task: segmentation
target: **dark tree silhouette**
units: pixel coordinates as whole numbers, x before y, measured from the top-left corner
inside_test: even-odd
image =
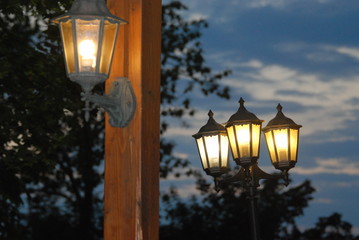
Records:
[[[72,0],[55,1],[51,0],[6,0],[0,2],[0,130],[0,239],[22,240],[27,239],[102,239],[102,207],[103,121],[96,121],[96,111],[91,112],[92,117],[89,123],[83,121],[83,104],[80,100],[80,87],[66,78],[58,28],[49,23],[49,19],[60,14],[71,6]],[[163,6],[163,34],[161,91],[162,95],[162,134],[169,126],[170,118],[180,118],[186,114],[193,115],[189,93],[196,88],[204,94],[216,94],[221,97],[228,98],[228,89],[220,86],[217,82],[230,72],[213,73],[205,64],[202,47],[199,41],[201,29],[207,25],[204,21],[184,21],[178,12],[186,9],[180,2],[171,2]],[[171,154],[175,144],[161,138],[161,176],[164,177],[178,167],[186,165],[186,160],[175,158]],[[179,81],[181,79],[187,79],[185,84]]]
[[[75,239],[101,239],[103,216],[102,212],[103,154],[103,120],[97,121],[93,110],[90,122],[83,122],[83,104],[80,100],[80,87],[66,78],[63,63],[63,57],[57,28],[49,23],[49,19],[60,14],[71,6],[72,0],[55,1],[51,0],[0,0],[0,183],[0,239],[10,240]],[[187,9],[181,2],[174,1],[163,5],[162,71],[161,78],[161,134],[168,129],[173,118],[181,119],[185,115],[191,116],[196,112],[191,105],[191,92],[200,92],[205,95],[213,94],[225,99],[229,97],[228,89],[219,85],[221,79],[231,73],[227,71],[215,73],[205,64],[204,51],[200,42],[201,32],[207,25],[205,20],[189,21],[182,19],[181,12]],[[166,220],[161,228],[161,239],[195,239],[238,239],[238,235],[248,238],[248,222],[246,198],[239,187],[230,187],[218,195],[214,191],[211,186],[196,173],[187,168],[187,174],[195,174],[198,178],[199,197],[194,197],[188,202],[179,198],[173,190],[162,195],[164,216]],[[276,182],[267,182],[263,189],[259,191],[259,209],[263,239],[359,239],[351,235],[351,225],[341,219],[341,215],[335,214],[327,218],[321,218],[315,227],[305,230],[299,230],[294,219],[302,214],[310,199],[313,189],[307,181],[295,187],[284,189]],[[175,144],[161,137],[161,177],[166,177],[170,173],[181,176],[176,170],[188,167],[188,160],[175,158],[172,154]]]
[[[225,189],[218,193],[208,184],[201,179],[200,186],[203,195],[200,197],[193,197],[188,204],[174,194],[168,198],[166,210],[167,212],[166,217],[167,224],[161,227],[161,240],[170,239],[197,239],[201,236],[205,239],[215,240],[220,239],[232,240],[237,239],[251,239],[251,236],[247,196],[239,186],[230,185]],[[311,186],[309,180],[295,187],[287,189],[276,180],[270,181],[265,181],[263,189],[260,189],[258,193],[258,215],[261,239],[265,240],[276,239],[286,239],[281,237],[289,235],[285,232],[290,228],[296,227],[295,218],[303,214],[303,209],[307,206],[312,194],[314,190]]]
[[[202,193],[201,196],[192,196],[189,200],[181,199],[177,194],[175,189],[163,196],[162,200],[166,206],[164,208],[166,212],[164,222],[160,229],[160,240],[194,239],[222,240],[251,239],[248,202],[247,195],[240,186],[230,185],[218,193],[214,190],[213,185],[206,182],[203,178],[199,177],[197,184],[198,189]],[[301,184],[293,187],[286,187],[277,180],[264,181],[263,188],[258,190],[258,214],[260,235],[260,239],[265,240],[281,239],[290,240],[319,240],[323,239],[332,240],[358,240],[359,236],[355,236],[352,232],[352,228],[351,224],[343,220],[340,214],[335,213],[328,217],[319,218],[318,222],[314,227],[302,230],[299,229],[296,223],[296,218],[304,214],[303,210],[308,206],[309,202],[312,198],[312,194],[315,190],[311,185],[310,181],[305,181]]]

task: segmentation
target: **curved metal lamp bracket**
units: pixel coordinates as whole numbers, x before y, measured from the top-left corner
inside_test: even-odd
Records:
[[[112,127],[119,127],[123,128],[127,126],[132,119],[134,115],[136,108],[136,99],[131,83],[128,79],[124,77],[120,77],[115,80],[112,85],[112,89],[110,90],[109,94],[100,95],[87,93],[83,93],[84,100],[88,100],[95,104],[94,105],[104,109],[109,115],[109,122]]]
[[[241,167],[240,169],[236,169],[231,175],[227,174],[220,177],[216,179],[218,181],[216,185],[221,186],[232,183],[242,183],[247,188],[251,187],[255,187],[255,188],[259,186],[259,180],[264,179],[282,179],[284,180],[284,184],[286,187],[289,183],[288,172],[288,170],[283,170],[281,174],[269,174],[265,172],[261,169],[259,168],[258,164],[255,164],[247,168],[245,168]]]

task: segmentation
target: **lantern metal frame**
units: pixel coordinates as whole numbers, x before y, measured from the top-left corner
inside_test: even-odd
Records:
[[[258,119],[256,115],[248,111],[244,106],[244,99],[240,98],[239,102],[240,106],[237,112],[231,116],[225,125],[226,130],[229,138],[232,155],[237,164],[243,166],[248,166],[252,165],[256,163],[259,157],[260,153],[260,146],[261,128],[263,120]],[[238,137],[237,131],[237,127],[245,126],[243,125],[248,125],[249,130],[248,143],[249,145],[247,151],[249,151],[249,156],[243,156]],[[254,149],[253,142],[254,132],[253,125],[259,125],[258,133],[257,137],[256,155],[253,151]],[[230,129],[232,129],[233,133],[230,133]],[[229,136],[233,134],[233,137]]]
[[[297,160],[298,156],[299,136],[299,130],[302,126],[297,124],[291,119],[285,116],[282,111],[282,106],[278,103],[277,110],[277,115],[272,120],[268,122],[267,126],[262,129],[264,133],[266,141],[267,146],[273,167],[282,171],[287,171],[291,168],[295,167]],[[287,159],[280,161],[279,151],[278,146],[277,140],[275,136],[275,131],[279,130],[286,130],[286,142],[287,142],[285,150],[286,150],[286,155]],[[290,136],[294,134],[297,136]],[[292,141],[293,140],[296,142],[292,143]],[[270,132],[270,136],[268,135]]]
[[[72,54],[66,52],[66,44],[68,43],[63,42],[64,54],[67,76],[73,81],[79,84],[83,88],[82,99],[85,102],[85,120],[89,121],[89,112],[94,107],[98,107],[108,112],[110,125],[114,127],[126,127],[133,117],[136,109],[136,98],[130,81],[126,78],[121,77],[115,79],[109,94],[98,95],[90,93],[97,84],[104,82],[109,76],[112,64],[113,56],[120,26],[128,22],[110,13],[104,0],[75,0],[71,8],[67,13],[52,19],[52,22],[58,23],[62,37],[62,41],[66,40],[62,28],[65,23],[69,22],[71,31],[69,34],[71,36],[70,43]],[[87,21],[91,21],[95,20],[99,21],[99,26],[97,40],[96,53],[95,66],[93,70],[89,71],[83,71],[80,66],[79,58],[80,50],[78,44],[77,28],[78,20]],[[107,43],[103,42],[106,29],[105,24],[112,24],[116,26],[115,33],[111,35],[111,42],[112,46],[109,47],[110,53],[106,53],[102,51]],[[101,63],[106,60],[104,69],[101,69]],[[71,60],[71,65],[74,69],[68,68]],[[89,102],[94,103],[92,108]],[[74,59],[69,59],[70,56]]]
[[[259,239],[259,231],[257,219],[257,190],[260,185],[259,182],[262,179],[266,180],[275,179],[280,179],[284,180],[284,184],[286,187],[289,183],[289,169],[295,166],[295,162],[287,165],[289,166],[281,166],[277,165],[272,162],[273,166],[281,171],[281,173],[270,174],[265,172],[258,166],[259,150],[261,140],[259,137],[258,148],[258,156],[253,157],[242,162],[241,159],[234,159],[237,164],[236,168],[230,171],[225,171],[221,174],[216,173],[212,175],[210,169],[206,170],[206,173],[214,177],[215,187],[217,191],[229,184],[241,184],[245,189],[248,194],[252,239],[257,240]],[[275,118],[271,120],[265,128],[260,129],[259,133],[283,128],[290,129],[294,129],[298,130],[297,135],[296,156],[295,160],[297,160],[299,141],[299,129],[302,125],[297,125],[293,120],[284,116],[280,103],[277,108],[278,112]],[[236,124],[260,124],[260,128],[263,121],[259,119],[252,113],[248,112],[244,106],[244,101],[242,97],[239,102],[240,103],[240,107],[237,112],[233,115],[225,125],[226,129]],[[194,137],[201,132],[202,128],[199,133],[192,136]],[[232,150],[233,158],[235,158]]]
[[[226,129],[220,124],[215,121],[213,117],[214,113],[210,110],[208,114],[209,118],[207,124],[200,128],[199,132],[193,135],[196,140],[197,148],[200,156],[203,169],[207,174],[211,176],[216,177],[220,176],[228,171],[229,157],[229,143],[227,139],[227,153],[228,154],[223,155],[222,150],[222,144],[226,144],[222,142],[222,136],[227,137]],[[209,159],[206,140],[205,138],[210,136],[218,136],[219,151],[218,154],[218,167],[211,167],[212,164]],[[200,148],[198,140],[202,138],[203,145],[203,149]],[[206,164],[203,164],[205,160]],[[202,158],[205,157],[205,159]]]

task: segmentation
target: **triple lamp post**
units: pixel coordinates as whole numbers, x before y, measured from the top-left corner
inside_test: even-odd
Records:
[[[252,239],[255,240],[259,239],[256,213],[257,209],[256,193],[260,179],[284,179],[286,186],[288,183],[288,171],[295,166],[297,160],[299,136],[299,129],[302,125],[298,125],[291,119],[286,117],[282,112],[282,106],[278,103],[277,110],[277,115],[262,130],[261,128],[263,120],[258,119],[254,114],[248,111],[244,106],[244,101],[242,97],[239,102],[240,106],[237,112],[233,114],[224,126],[216,122],[213,117],[213,112],[209,111],[209,120],[197,133],[193,135],[196,141],[203,168],[206,173],[214,178],[217,192],[222,184],[241,182],[249,194],[251,229],[252,227]],[[266,141],[271,161],[275,168],[281,170],[281,174],[269,174],[260,169],[258,165],[258,161],[260,149],[261,130],[263,131]],[[241,168],[233,173],[229,173],[229,148],[231,149],[232,155],[234,160]]]

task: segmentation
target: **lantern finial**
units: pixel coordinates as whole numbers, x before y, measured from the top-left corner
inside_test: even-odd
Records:
[[[244,107],[244,104],[245,100],[241,97],[239,101],[240,105],[240,107]]]
[[[211,109],[210,111],[209,109],[208,116],[211,118],[213,118],[214,114]]]
[[[277,111],[280,112],[281,112],[283,108],[279,102],[277,106]]]

